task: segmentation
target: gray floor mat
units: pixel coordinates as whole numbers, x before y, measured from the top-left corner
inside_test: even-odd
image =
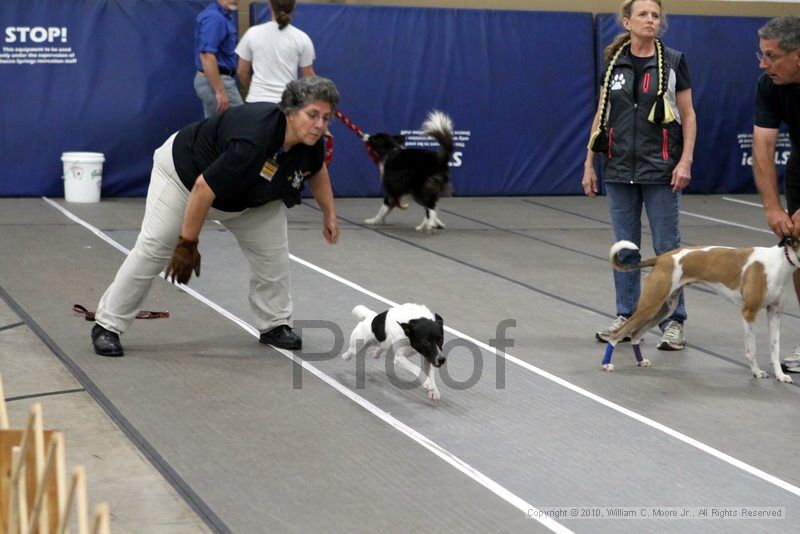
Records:
[[[93,356],[88,345],[88,324],[68,311],[73,300],[94,306],[123,256],[85,229],[53,216],[53,209],[18,210],[18,224],[2,219],[1,249],[21,252],[0,257],[3,287],[88,377],[148,446],[224,527],[234,530],[343,531],[406,530],[515,531],[545,528],[508,502],[513,498],[550,511],[620,507],[783,507],[784,520],[648,519],[647,531],[785,531],[800,510],[794,487],[800,483],[800,469],[786,464],[776,451],[791,450],[798,435],[790,423],[800,388],[750,377],[743,364],[740,320],[736,308],[701,291],[687,291],[689,349],[679,353],[658,353],[652,335],[645,348],[656,367],[638,370],[626,349],[617,350],[618,371],[610,375],[599,370],[602,348],[590,335],[612,317],[611,276],[605,258],[611,239],[603,200],[539,199],[446,199],[440,213],[448,228],[434,237],[412,231],[422,212],[416,207],[392,215],[388,226],[372,230],[359,222],[376,210],[376,200],[339,200],[343,231],[341,243],[331,248],[321,240],[318,211],[307,205],[290,211],[291,253],[312,265],[292,263],[296,319],[328,322],[345,336],[356,322],[348,313],[355,303],[382,310],[384,303],[317,270],[315,265],[394,302],[421,301],[444,316],[448,326],[484,343],[496,337],[498,323],[511,318],[514,346],[506,349],[522,366],[468,344],[452,350],[447,366],[451,384],[441,384],[444,400],[434,407],[419,389],[400,389],[387,378],[383,360],[367,360],[360,378],[352,361],[308,356],[317,369],[398,421],[417,431],[503,488],[493,493],[310,373],[302,372],[302,388],[295,388],[295,367],[286,357],[259,345],[244,330],[162,280],[155,283],[146,308],[170,310],[169,321],[139,321],[125,337],[126,358],[111,361]],[[246,267],[230,235],[208,224],[202,235],[203,276],[189,285],[241,319],[249,320]],[[142,214],[140,198],[68,208],[129,248]],[[789,491],[547,378],[548,373],[686,435],[788,483]],[[684,216],[684,238],[716,244],[772,244],[770,236]],[[738,217],[741,224],[763,227],[760,210],[711,197],[684,197],[684,207],[720,219]],[[576,531],[608,532],[641,531],[643,523],[623,518],[567,518],[558,521]],[[328,352],[337,336],[319,327],[305,331],[305,352]],[[784,343],[788,348],[798,319],[796,305],[784,322]],[[758,332],[764,360],[766,337],[763,326]],[[462,386],[481,364],[475,385]]]

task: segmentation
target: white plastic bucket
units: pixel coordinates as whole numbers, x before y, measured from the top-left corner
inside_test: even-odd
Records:
[[[65,196],[66,202],[85,203],[100,202],[103,162],[105,161],[104,154],[93,152],[63,152],[61,158],[63,165],[63,173]]]

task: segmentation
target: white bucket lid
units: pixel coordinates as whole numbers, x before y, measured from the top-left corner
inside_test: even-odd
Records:
[[[101,163],[105,161],[104,154],[95,152],[63,152],[61,158],[62,162],[76,162],[97,163]]]

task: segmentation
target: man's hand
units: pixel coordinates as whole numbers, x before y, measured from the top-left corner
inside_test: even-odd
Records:
[[[325,239],[328,244],[335,244],[338,240],[339,233],[338,220],[335,214],[331,216],[326,215],[323,219],[323,234]]]
[[[216,109],[217,113],[221,113],[226,110],[229,106],[229,97],[226,90],[221,91],[223,92],[215,92],[215,96],[217,103]]]
[[[767,223],[771,230],[780,238],[794,236],[797,228],[793,221],[782,208],[774,208],[766,210],[766,217]]]
[[[168,281],[171,278],[173,285],[176,281],[181,284],[186,284],[190,280],[192,269],[198,278],[200,274],[200,264],[201,256],[197,248],[198,240],[190,241],[180,236],[165,274]]]

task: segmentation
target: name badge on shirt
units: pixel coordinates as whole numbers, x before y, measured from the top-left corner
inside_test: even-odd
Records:
[[[278,168],[278,164],[274,157],[266,160],[264,164],[260,173],[260,176],[269,181],[273,178]]]

